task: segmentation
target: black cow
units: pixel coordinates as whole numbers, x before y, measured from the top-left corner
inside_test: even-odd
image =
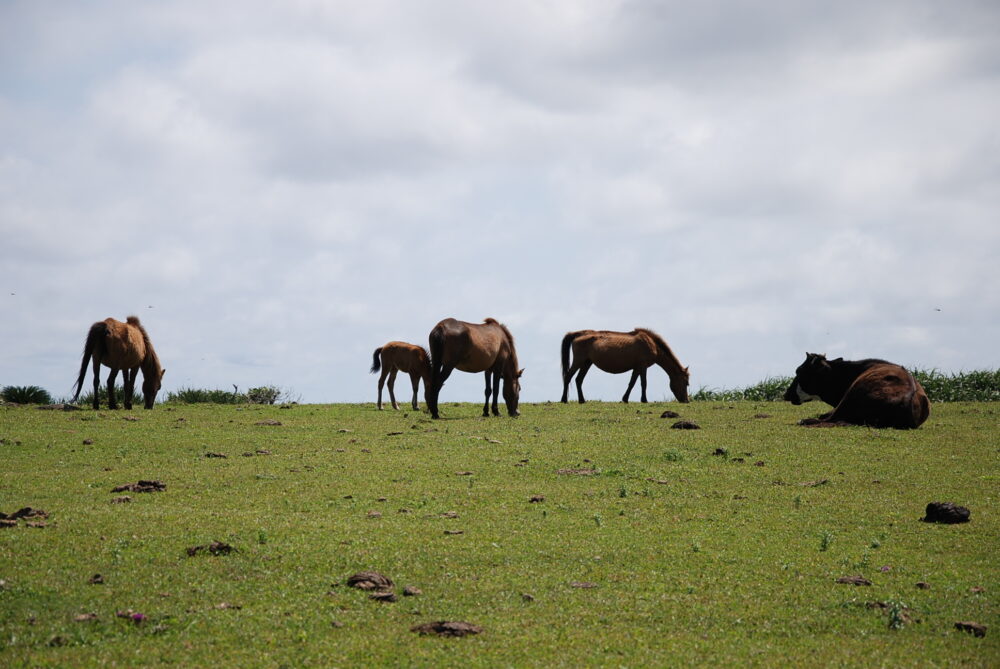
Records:
[[[807,353],[805,362],[797,368],[795,377],[783,397],[796,405],[818,398],[836,408],[816,419],[805,419],[801,424],[815,426],[862,425],[883,428],[911,429],[919,427],[929,417],[929,401],[923,388],[912,374],[899,365],[878,359],[846,361],[841,358],[828,361],[824,355]]]

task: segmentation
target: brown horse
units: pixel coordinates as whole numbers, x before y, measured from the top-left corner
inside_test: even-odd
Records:
[[[659,364],[670,377],[670,387],[677,400],[684,403],[689,402],[687,390],[689,379],[689,369],[683,367],[666,342],[655,332],[642,328],[637,328],[628,333],[611,331],[585,330],[567,333],[562,340],[561,355],[564,387],[561,402],[567,403],[569,384],[574,374],[579,373],[576,380],[579,403],[585,403],[582,391],[583,380],[592,365],[608,373],[617,374],[632,370],[632,375],[622,401],[626,403],[637,379],[641,380],[641,402],[647,402],[647,385],[646,370],[653,364]],[[573,353],[573,362],[570,366],[570,348]]]
[[[846,361],[841,358],[829,360],[822,354],[806,353],[806,359],[796,370],[796,375],[785,394],[784,399],[798,405],[817,398],[836,408],[832,411],[815,419],[804,419],[801,424],[811,426],[865,425],[881,428],[912,429],[919,427],[928,418],[930,410],[929,400],[923,388],[912,374],[899,365],[878,359]]]
[[[508,414],[513,417],[519,415],[518,407],[521,375],[524,369],[519,369],[513,337],[507,327],[494,319],[488,318],[480,325],[448,318],[439,322],[429,334],[429,345],[431,357],[431,382],[427,387],[426,402],[433,418],[438,418],[438,397],[441,388],[454,369],[473,373],[484,372],[486,388],[483,416],[489,416],[491,390],[493,395],[492,414],[498,415],[499,380],[503,379],[503,394]]]
[[[89,360],[93,358],[93,409],[99,409],[99,369],[102,364],[112,370],[107,381],[109,409],[118,409],[114,391],[115,379],[120,369],[123,373],[124,387],[124,407],[131,410],[134,384],[138,370],[142,369],[144,380],[142,386],[145,409],[151,409],[160,386],[164,372],[147,333],[136,316],[128,316],[125,324],[110,317],[92,325],[87,336],[79,375],[73,399],[74,403],[81,392]]]
[[[378,397],[377,406],[379,410],[383,410],[382,397],[383,385],[388,375],[388,390],[393,409],[398,410],[398,406],[394,393],[394,384],[397,372],[401,371],[410,375],[413,390],[412,403],[413,411],[418,409],[417,397],[420,380],[423,379],[426,390],[430,382],[430,361],[428,353],[423,347],[399,341],[391,341],[374,351],[371,373],[382,371],[378,383]]]

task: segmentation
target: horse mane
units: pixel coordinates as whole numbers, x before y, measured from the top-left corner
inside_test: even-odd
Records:
[[[138,329],[142,336],[146,350],[146,357],[143,362],[144,367],[150,363],[154,364],[158,373],[162,368],[160,362],[147,332],[141,323],[138,317],[134,315],[129,315],[126,319],[126,323]]]
[[[516,349],[514,345],[514,337],[506,325],[493,318],[484,318],[484,324],[489,324],[498,326],[503,332],[510,345],[510,351],[513,359],[515,374],[519,367],[519,362],[518,364]]]
[[[672,350],[666,342],[659,334],[652,330],[647,328],[635,328],[631,334],[644,334],[652,339],[659,350],[673,360],[680,364]]]

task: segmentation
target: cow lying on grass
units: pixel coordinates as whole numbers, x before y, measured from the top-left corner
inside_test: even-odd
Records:
[[[829,360],[822,354],[807,353],[806,361],[797,368],[795,376],[783,399],[796,405],[818,398],[836,408],[816,419],[805,419],[800,424],[814,426],[863,425],[881,428],[910,429],[919,427],[929,416],[929,400],[923,388],[913,376],[901,366],[878,359],[846,361],[841,358]]]

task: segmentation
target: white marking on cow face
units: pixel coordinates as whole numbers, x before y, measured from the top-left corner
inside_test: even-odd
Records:
[[[806,402],[814,400],[818,400],[821,398],[819,396],[810,394],[804,391],[799,383],[795,383],[795,389],[800,402]]]

